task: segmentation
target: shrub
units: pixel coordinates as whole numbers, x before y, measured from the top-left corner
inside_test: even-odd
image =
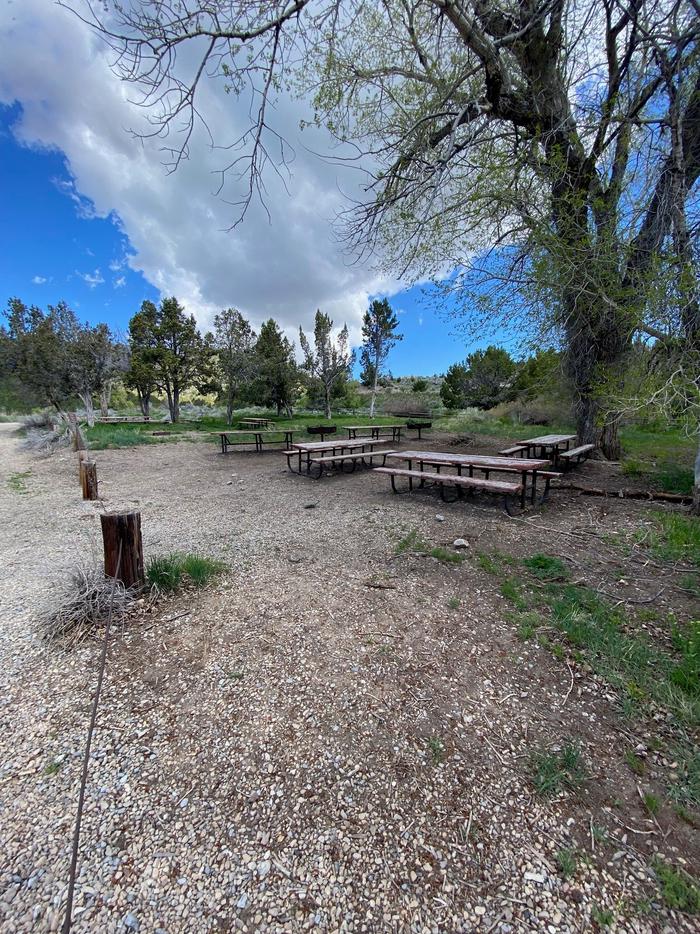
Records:
[[[104,576],[103,571],[96,566],[78,567],[69,570],[52,588],[50,600],[38,615],[38,625],[45,640],[64,640],[74,645],[91,635],[107,623],[111,606],[113,623],[121,621],[136,597],[135,593],[126,590],[122,584]]]

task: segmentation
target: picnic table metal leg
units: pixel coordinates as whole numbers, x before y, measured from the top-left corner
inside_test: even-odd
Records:
[[[224,454],[226,453],[225,446],[225,435],[222,433],[220,437],[221,447],[221,453]]]
[[[527,477],[526,471],[522,476],[522,487],[520,497],[521,504],[521,508],[525,509],[526,499]]]
[[[537,471],[533,469],[531,479],[531,503],[535,505],[536,499]]]

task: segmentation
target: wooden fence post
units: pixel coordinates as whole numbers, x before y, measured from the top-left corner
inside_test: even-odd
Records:
[[[95,462],[86,459],[81,461],[80,466],[80,476],[82,491],[83,500],[94,500],[98,499],[98,491],[97,466]]]
[[[78,471],[81,484],[82,484],[82,471],[81,466],[83,462],[90,459],[90,452],[86,450],[78,450],[77,454],[78,466]]]
[[[109,577],[116,577],[127,588],[142,588],[145,583],[143,553],[141,533],[141,514],[137,511],[123,511],[125,512],[102,513],[100,517],[103,536],[105,575]],[[120,544],[121,546],[121,561],[119,562]],[[117,574],[118,563],[120,568]]]

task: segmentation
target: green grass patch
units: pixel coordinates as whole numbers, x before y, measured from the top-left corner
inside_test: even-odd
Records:
[[[600,929],[610,927],[614,921],[614,915],[612,911],[608,909],[605,909],[597,905],[593,905],[591,909],[591,919]]]
[[[579,748],[573,743],[568,743],[559,751],[540,750],[532,753],[530,757],[530,768],[532,782],[537,793],[544,797],[552,796],[566,790],[577,790],[584,784],[587,775]]]
[[[661,896],[668,907],[672,909],[691,914],[696,914],[700,912],[700,889],[696,880],[683,869],[675,867],[656,856],[652,861],[652,867],[657,877],[659,883]]]
[[[592,589],[569,581],[567,567],[554,556],[536,554],[519,562],[524,576],[515,578],[509,571],[511,567],[495,555],[477,555],[477,561],[498,576],[504,575],[499,591],[514,607],[505,616],[514,626],[518,639],[526,641],[534,638],[557,658],[571,657],[586,664],[611,685],[618,695],[621,713],[632,720],[653,715],[660,709],[671,715],[665,722],[674,735],[667,752],[677,764],[669,795],[675,805],[693,810],[700,808],[700,756],[691,739],[700,722],[700,621],[693,621],[681,626],[671,615],[661,641],[644,629],[639,614],[630,614]],[[645,773],[645,761],[630,751],[625,754],[627,765],[637,776]],[[546,788],[549,773],[558,774],[555,761],[544,759],[540,784]],[[668,737],[664,737],[664,748],[669,746]],[[641,616],[647,619],[649,613],[642,611]]]
[[[537,578],[543,580],[563,580],[568,579],[569,575],[568,568],[561,559],[544,554],[536,554],[523,560],[523,565]]]
[[[407,554],[422,554],[430,556],[446,564],[461,564],[467,556],[461,552],[452,551],[442,546],[432,546],[424,540],[416,530],[412,530],[399,541],[395,548],[396,555]]]
[[[438,765],[444,760],[445,752],[443,742],[437,737],[434,736],[429,738],[428,745],[432,758],[433,764]]]
[[[640,533],[638,540],[645,541],[654,556],[664,561],[683,562],[700,566],[700,518],[672,512],[653,511],[652,516],[654,523],[649,532]]]
[[[31,475],[31,469],[24,472],[16,472],[9,475],[7,479],[7,485],[11,491],[21,495],[27,494],[29,492],[27,488],[26,481]]]
[[[191,584],[198,588],[203,587],[225,570],[226,565],[219,561],[203,556],[195,554],[184,554],[178,552],[152,558],[148,563],[146,574],[147,579],[152,588],[162,592],[174,592],[187,583]]]
[[[571,878],[576,872],[578,865],[578,851],[574,848],[561,848],[556,855],[556,861],[560,874],[566,879]]]
[[[44,775],[48,776],[52,776],[57,774],[60,770],[62,766],[62,762],[56,761],[52,761],[45,766],[44,771]]]

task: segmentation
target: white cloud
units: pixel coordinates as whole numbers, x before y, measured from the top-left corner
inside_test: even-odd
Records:
[[[300,324],[310,331],[317,307],[330,314],[338,326],[347,321],[353,342],[358,341],[362,315],[371,294],[396,292],[402,285],[348,261],[331,230],[331,220],[345,204],[340,191],[357,191],[361,176],[356,170],[331,164],[310,153],[327,151],[329,140],[321,130],[298,131],[300,117],[307,116],[303,105],[283,98],[275,109],[276,125],[296,147],[288,196],[282,182],[271,173],[266,178],[270,221],[260,205],[253,204],[243,224],[230,232],[236,209],[214,195],[223,152],[211,149],[201,133],[191,143],[191,158],[171,175],[162,166],[161,140],[136,140],[128,129],[142,124],[145,114],[127,101],[134,89],[122,84],[110,73],[104,49],[82,23],[63,9],[44,0],[23,0],[23,4],[0,7],[0,28],[6,36],[0,67],[0,101],[20,101],[24,114],[14,133],[24,144],[61,149],[66,154],[73,181],[60,184],[82,216],[113,217],[134,248],[123,261],[165,294],[174,294],[207,326],[218,309],[233,304],[249,315],[255,325],[273,315],[294,339]],[[217,143],[229,142],[248,115],[248,103],[209,83],[200,102]],[[98,272],[81,276],[92,287],[104,281]]]
[[[76,270],[76,275],[80,278],[87,284],[89,288],[94,289],[96,286],[104,283],[104,279],[99,268],[98,268],[92,273],[81,273]]]
[[[36,285],[40,285],[45,283],[49,280],[46,277],[39,275],[35,275],[32,279],[32,283]]]
[[[113,286],[115,289],[124,287],[126,284],[126,277],[122,275],[113,281]]]

